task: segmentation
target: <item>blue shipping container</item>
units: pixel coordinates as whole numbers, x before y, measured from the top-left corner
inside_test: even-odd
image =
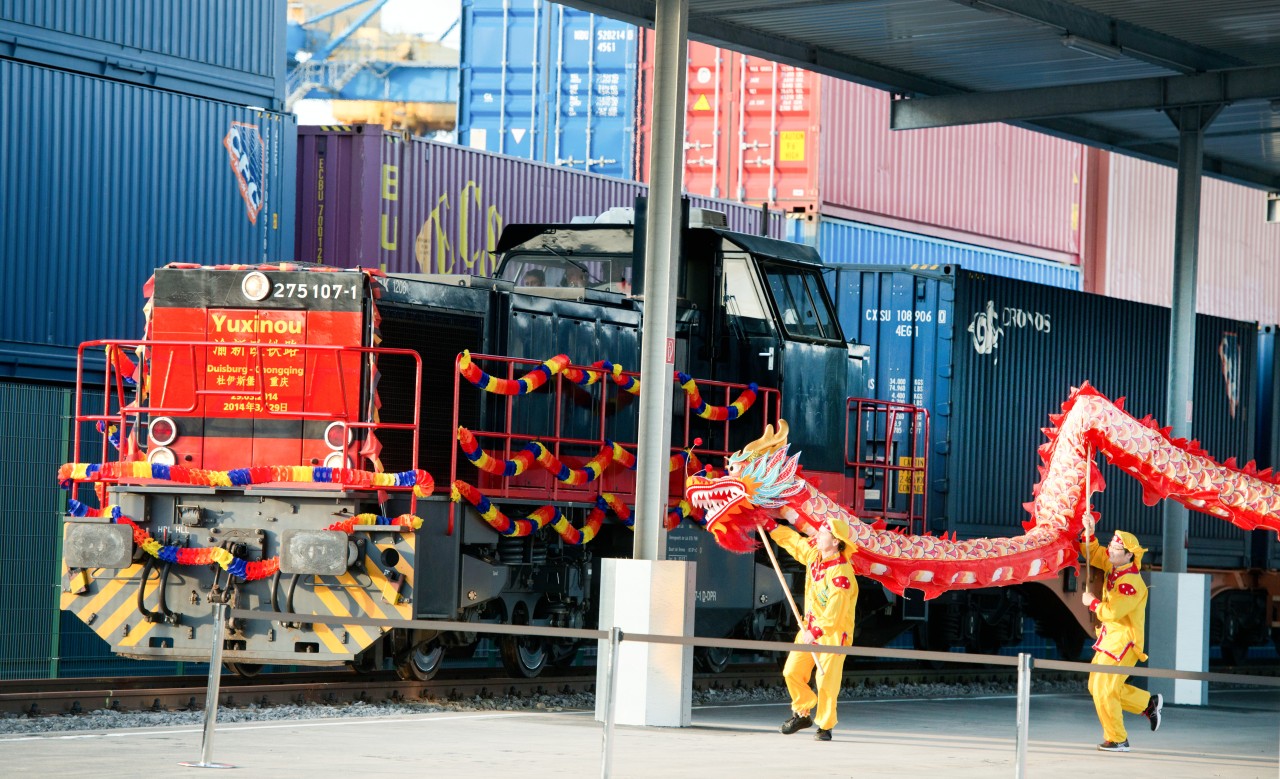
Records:
[[[145,86],[278,111],[284,108],[286,4],[283,0],[186,0],[180,3],[157,3],[145,0],[0,0],[0,56]]]
[[[813,245],[827,264],[868,264],[902,266],[961,266],[967,270],[1074,290],[1082,289],[1081,271],[1078,267],[963,243],[819,215],[816,222],[805,219],[788,220],[788,237],[791,241]]]
[[[141,338],[143,286],[155,268],[170,262],[219,263],[260,263],[292,259],[294,239],[296,121],[293,117],[0,59],[0,268],[10,293],[0,312],[0,376],[72,382],[76,344],[95,338]]]
[[[633,178],[639,29],[633,25],[539,0],[462,0],[461,96],[458,105],[458,138],[461,145],[621,178]]]
[[[1039,476],[1037,448],[1046,440],[1042,431],[1074,387],[1088,381],[1113,400],[1125,395],[1128,413],[1165,420],[1169,309],[977,273],[951,266],[936,270],[844,265],[828,275],[845,337],[871,347],[867,389],[877,399],[916,404],[929,410],[931,426],[926,495],[931,531],[957,532],[961,538],[1018,535]],[[1197,318],[1192,434],[1219,462],[1234,457],[1242,464],[1254,457],[1257,384],[1257,325],[1203,315]],[[1161,508],[1144,505],[1140,483],[1099,458],[1107,487],[1092,503],[1103,515],[1107,532],[1117,527],[1136,533],[1152,551],[1151,560],[1159,564],[1163,520]],[[1189,566],[1232,567],[1247,565],[1252,555],[1250,534],[1217,517],[1191,512]],[[904,431],[895,431],[896,450],[886,453],[896,464],[908,450]],[[876,486],[905,490],[905,483]]]

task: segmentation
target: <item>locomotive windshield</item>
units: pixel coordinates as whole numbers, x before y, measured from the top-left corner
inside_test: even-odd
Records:
[[[761,262],[761,267],[779,314],[781,324],[789,336],[811,339],[840,341],[842,337],[831,308],[828,297],[824,294],[822,279],[816,270],[765,262]]]
[[[534,287],[571,287],[588,288],[626,294],[630,292],[631,268],[630,255],[623,257],[603,255],[570,255],[544,252],[520,252],[509,255],[500,273],[500,278],[512,281],[519,286]]]

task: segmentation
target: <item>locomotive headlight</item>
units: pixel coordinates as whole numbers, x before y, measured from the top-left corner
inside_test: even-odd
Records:
[[[337,576],[345,573],[348,567],[348,535],[340,531],[305,529],[288,529],[281,532],[279,568],[283,574],[307,574]]]
[[[341,450],[330,454],[324,459],[324,467],[333,468],[351,468],[350,459],[344,456]]]
[[[174,452],[166,447],[161,446],[159,447],[152,447],[148,453],[147,458],[147,463],[171,466],[175,465],[176,459]]]
[[[177,438],[178,432],[176,424],[170,417],[158,417],[150,421],[148,432],[149,444],[164,446],[171,444]]]
[[[64,527],[64,560],[70,568],[127,568],[131,563],[134,547],[131,527],[126,524],[107,524],[102,522],[68,521]]]
[[[247,299],[254,301],[261,301],[269,294],[271,286],[269,281],[263,273],[258,271],[254,271],[247,274],[242,281],[242,292]]]
[[[345,423],[339,421],[335,421],[326,428],[324,435],[325,442],[328,447],[335,450],[341,450],[353,440],[353,431],[347,427]]]

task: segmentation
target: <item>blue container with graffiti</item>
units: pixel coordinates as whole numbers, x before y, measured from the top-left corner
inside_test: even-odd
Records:
[[[96,338],[139,338],[143,333],[141,289],[155,268],[170,262],[257,263],[292,259],[295,192],[296,125],[294,117],[6,60],[0,60],[0,245],[0,269],[14,293],[0,310],[0,376],[34,380],[73,381],[76,345]]]
[[[788,240],[815,246],[827,264],[853,263],[898,266],[961,266],[967,270],[1074,290],[1081,290],[1081,273],[1079,267],[985,247],[821,215],[788,221]]]
[[[633,25],[539,0],[463,0],[458,135],[459,143],[475,148],[621,178],[631,178],[634,166],[639,30]]]
[[[1169,309],[974,272],[954,266],[923,269],[832,265],[827,276],[846,337],[871,347],[868,383],[875,398],[920,405],[929,411],[931,427],[927,497],[930,530],[958,533],[961,538],[1019,535],[1034,485],[1039,481],[1037,448],[1046,441],[1042,431],[1074,388],[1087,380],[1112,399],[1126,397],[1126,410],[1140,418],[1149,414],[1163,422],[1166,415]],[[1193,435],[1219,461],[1234,457],[1242,463],[1254,457],[1258,337],[1256,324],[1200,315],[1196,327]],[[1137,534],[1160,561],[1162,514],[1143,503],[1140,484],[1105,461],[1101,466],[1107,489],[1093,500],[1110,528],[1121,527]],[[1250,534],[1214,517],[1191,513],[1188,565],[1215,567],[1247,566],[1251,551]],[[891,458],[908,451],[904,431],[899,431]]]

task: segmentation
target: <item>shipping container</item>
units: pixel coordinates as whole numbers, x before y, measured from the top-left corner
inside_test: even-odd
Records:
[[[376,125],[355,125],[341,128],[303,127],[299,132],[297,259],[344,267],[379,267],[391,272],[490,274],[495,270],[497,240],[504,225],[519,223],[566,223],[578,216],[595,216],[613,207],[629,206],[648,189],[641,184],[417,138],[409,139]],[[762,211],[745,205],[694,197],[690,205],[725,212],[730,229],[759,235]],[[770,213],[767,230],[770,237],[781,238],[786,227],[781,213]]]
[[[1018,535],[1028,515],[1023,507],[1039,478],[1037,448],[1046,441],[1043,430],[1074,388],[1088,381],[1113,400],[1126,397],[1126,410],[1139,418],[1149,415],[1166,425],[1168,309],[952,268],[929,270],[863,266],[841,268],[829,277],[845,336],[871,347],[868,380],[875,398],[925,406],[931,421],[927,502],[931,530],[969,537]],[[1242,464],[1254,457],[1258,359],[1256,324],[1202,315],[1197,320],[1192,436],[1220,462],[1234,457]],[[1152,552],[1151,562],[1160,563],[1162,540],[1162,508],[1144,505],[1140,483],[1100,459],[1107,490],[1092,501],[1106,532],[1116,527],[1135,533]],[[1249,534],[1216,517],[1190,513],[1190,566],[1239,567],[1250,562]]]
[[[814,220],[830,216],[970,243],[1068,264],[1079,264],[1081,254],[1081,213],[1085,196],[1085,146],[1001,123],[901,132],[889,130],[890,93],[691,41],[685,105],[684,165],[685,189],[694,193],[768,205]],[[652,33],[646,32],[641,68],[641,121],[636,178],[647,181],[649,121],[651,115]]]
[[[0,268],[12,293],[0,313],[0,376],[45,380],[74,380],[75,345],[94,338],[136,338],[142,334],[141,287],[155,268],[169,262],[258,263],[292,259],[295,194],[296,125],[293,117],[0,59],[0,219]]]
[[[818,153],[820,110],[820,77],[808,71],[696,42],[688,43],[684,140],[685,188],[690,192],[756,203],[766,202],[789,210],[811,211],[819,196],[816,168]],[[642,40],[640,82],[642,121],[639,137],[637,179],[648,180],[653,93],[654,32],[645,30]]]
[[[458,105],[458,141],[470,147],[621,178],[631,178],[634,165],[636,74],[638,59],[638,27],[542,0],[462,0],[461,35],[461,95]]]
[[[971,271],[1075,290],[1081,290],[1081,271],[1078,267],[922,235],[822,216],[817,219],[788,219],[788,240],[813,245],[828,265],[857,264],[939,267],[953,265]]]
[[[1121,155],[1103,154],[1107,157],[1105,223],[1098,226],[1098,249],[1087,270],[1100,294],[1159,305],[1170,305],[1172,299],[1177,169]],[[1267,192],[1205,177],[1202,181],[1199,252],[1197,267],[1197,310],[1201,313],[1274,323],[1280,315],[1280,224],[1266,222]]]
[[[276,111],[283,110],[286,57],[286,3],[260,0],[190,0],[180,3],[157,3],[145,0],[0,0],[0,57],[191,95]]]

